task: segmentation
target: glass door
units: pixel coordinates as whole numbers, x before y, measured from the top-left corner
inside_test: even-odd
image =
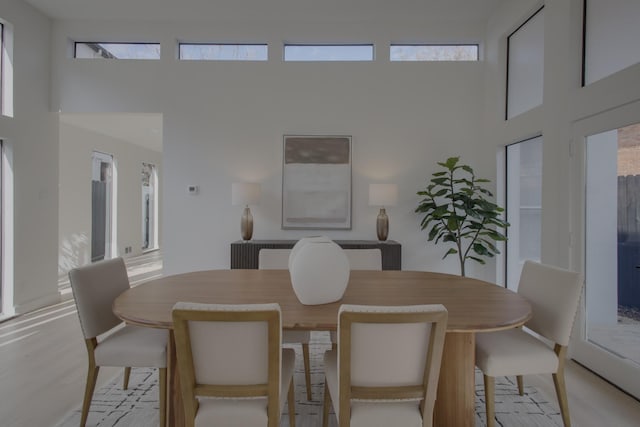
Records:
[[[640,397],[640,123],[586,136],[585,142],[584,254],[585,268],[585,301],[581,337],[573,355],[577,360],[631,394]]]

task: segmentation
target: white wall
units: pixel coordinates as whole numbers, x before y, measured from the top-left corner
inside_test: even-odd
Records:
[[[21,0],[0,0],[0,18],[9,22],[13,29],[14,108],[13,117],[0,117],[0,138],[4,140],[11,171],[4,171],[13,174],[13,182],[5,182],[4,192],[11,200],[6,200],[5,209],[10,210],[4,219],[12,220],[14,224],[4,223],[7,245],[4,249],[5,264],[3,268],[3,278],[7,287],[14,288],[13,295],[6,295],[4,314],[27,311],[58,300],[55,250],[57,245],[58,201],[57,177],[58,173],[58,132],[56,116],[49,112],[50,76],[50,39],[52,26],[50,20]]]
[[[89,131],[69,124],[60,123],[60,163],[59,186],[60,190],[59,223],[59,249],[58,270],[59,274],[65,274],[69,269],[89,263],[91,259],[91,179],[92,165],[91,161],[93,150],[113,155],[117,174],[117,229],[116,244],[117,256],[128,257],[142,253],[141,230],[142,202],[141,171],[143,162],[155,164],[158,170],[160,189],[162,185],[162,154],[136,145],[101,134]],[[124,249],[127,245],[132,247],[132,253],[125,255]]]
[[[135,23],[57,22],[54,33],[54,106],[64,112],[158,112],[163,114],[163,216],[165,272],[172,273],[198,269],[229,268],[229,243],[239,239],[240,208],[231,206],[231,182],[246,181],[262,182],[262,204],[252,207],[255,239],[290,239],[320,232],[280,230],[281,200],[282,134],[341,134],[353,135],[353,230],[325,232],[331,237],[345,239],[375,239],[376,207],[367,206],[368,185],[372,182],[397,182],[399,190],[399,205],[389,208],[390,238],[403,243],[403,269],[459,272],[455,259],[440,260],[446,249],[426,242],[426,233],[419,230],[419,216],[412,212],[419,201],[415,193],[425,186],[437,162],[458,154],[482,176],[495,179],[495,154],[493,142],[488,151],[483,143],[484,63],[388,63],[388,43],[403,40],[463,42],[482,42],[485,24],[469,25],[430,22],[412,23],[367,22],[350,25],[325,23],[296,24],[279,22],[255,23],[218,23],[211,25],[168,23],[161,25]],[[176,40],[269,41],[271,60],[263,63],[181,63],[175,60]],[[282,63],[282,41],[373,42],[378,48],[374,63]],[[161,61],[125,61],[73,60],[67,56],[69,39],[94,40],[145,40],[162,42]],[[471,268],[469,275],[490,279],[495,277],[492,264],[482,268]],[[196,197],[187,193],[187,185],[198,185],[201,191]]]

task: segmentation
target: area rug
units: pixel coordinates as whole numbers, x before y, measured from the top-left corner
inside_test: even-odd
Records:
[[[89,427],[158,427],[158,396],[157,373],[154,369],[133,369],[128,390],[122,390],[122,376],[118,377],[94,393],[87,425]],[[525,394],[521,397],[517,391],[517,386],[513,380],[508,378],[496,378],[495,407],[497,426],[508,427],[562,427],[561,417],[554,403],[547,402],[535,388],[525,384]],[[311,359],[312,401],[307,401],[301,350],[296,348],[296,368],[294,380],[296,395],[296,427],[316,427],[321,425],[324,379],[323,381],[322,360],[324,351],[330,347],[328,333],[312,333],[313,338],[310,347]],[[476,427],[486,427],[483,383],[481,374],[476,371]],[[55,427],[78,427],[80,418],[80,408],[70,414]],[[289,427],[287,406],[281,420],[281,427]],[[330,418],[330,427],[338,427],[332,410]]]

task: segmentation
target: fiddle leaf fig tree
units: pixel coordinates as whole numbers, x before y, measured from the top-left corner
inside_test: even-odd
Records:
[[[437,162],[444,169],[433,174],[426,188],[416,193],[423,198],[414,212],[424,214],[421,223],[421,229],[428,231],[428,241],[442,242],[454,244],[444,255],[443,259],[450,255],[456,254],[459,260],[461,276],[465,276],[465,263],[469,259],[485,265],[484,257],[492,257],[499,252],[495,242],[506,241],[506,237],[502,232],[510,225],[500,217],[504,209],[489,200],[494,195],[481,185],[491,181],[477,177],[470,166],[459,163],[460,157],[452,157],[443,162]]]

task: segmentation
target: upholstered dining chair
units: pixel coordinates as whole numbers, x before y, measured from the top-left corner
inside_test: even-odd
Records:
[[[488,427],[493,427],[495,423],[494,393],[496,376],[516,376],[520,395],[523,395],[523,375],[552,373],[564,425],[570,427],[570,420],[564,376],[564,368],[567,349],[574,320],[582,290],[582,278],[578,273],[530,261],[526,261],[523,267],[517,292],[528,300],[532,306],[532,318],[525,324],[525,328],[553,343],[553,349],[542,340],[521,328],[495,332],[476,334],[476,365],[484,373],[485,401]]]
[[[343,249],[348,258],[351,270],[371,270],[378,271],[382,270],[382,257],[380,249],[375,248],[373,249]]]
[[[80,427],[85,426],[100,366],[125,367],[124,388],[128,386],[130,367],[150,367],[159,369],[159,423],[161,427],[166,426],[166,406],[167,344],[168,332],[164,330],[126,325],[112,313],[112,305],[115,298],[129,288],[129,283],[126,268],[122,257],[90,264],[70,271],[69,278],[88,353],[88,371],[81,416]]]
[[[381,250],[376,248],[377,249],[346,249],[344,250],[349,260],[350,268],[352,270],[359,270],[382,271],[382,257]],[[337,345],[337,333],[331,330],[330,335],[330,339],[334,347]]]
[[[280,415],[284,405],[284,396],[288,395],[290,426],[295,427],[295,412],[293,378],[295,359],[295,350],[281,347],[281,312],[278,304],[264,304],[232,305],[179,302],[174,307],[172,313],[176,346],[176,354],[187,427],[223,426],[262,427],[275,427],[280,425]]]
[[[338,348],[325,352],[325,390],[323,414],[323,427],[328,427],[329,407],[331,401],[340,427],[432,426],[434,409],[448,315],[447,311],[443,305],[384,306],[342,305],[338,311]]]
[[[301,344],[302,350],[305,375],[306,389],[307,400],[312,401],[312,394],[310,372],[310,358],[309,345],[311,337],[310,331],[284,331],[282,340],[284,344]],[[258,254],[258,268],[266,270],[281,269],[288,270],[288,262],[291,249],[280,249],[262,248]]]

